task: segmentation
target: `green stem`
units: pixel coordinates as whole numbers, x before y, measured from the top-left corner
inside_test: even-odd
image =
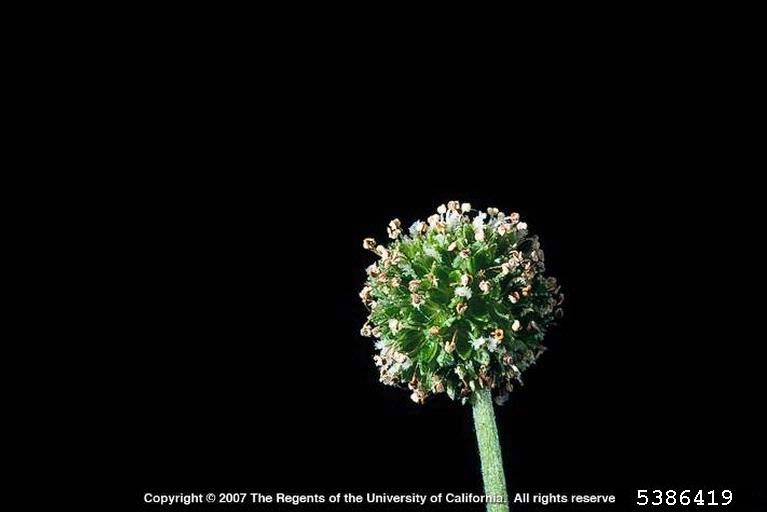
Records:
[[[475,429],[478,443],[485,492],[486,496],[503,496],[505,503],[487,503],[487,512],[509,512],[509,507],[502,458],[491,395],[489,389],[479,389],[475,394],[473,405],[473,413]]]

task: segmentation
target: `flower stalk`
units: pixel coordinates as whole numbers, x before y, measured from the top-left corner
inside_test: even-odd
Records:
[[[503,497],[503,503],[487,503],[487,512],[509,512],[508,497],[498,433],[491,395],[489,389],[481,389],[474,393],[474,399],[472,404],[474,422],[481,463],[482,474],[486,496],[495,497]]]

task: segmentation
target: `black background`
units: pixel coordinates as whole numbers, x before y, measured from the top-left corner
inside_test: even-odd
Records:
[[[373,257],[361,248],[362,237],[384,239],[386,222],[397,216],[407,225],[451,199],[518,211],[542,240],[549,272],[560,279],[566,296],[564,321],[547,338],[548,351],[506,407],[496,409],[511,491],[616,493],[620,504],[603,510],[631,509],[636,489],[733,489],[736,502],[728,509],[757,510],[764,477],[760,394],[762,287],[761,269],[756,38],[741,13],[727,17],[711,10],[706,17],[648,18],[649,25],[571,31],[552,42],[543,37],[506,57],[498,50],[456,56],[457,64],[435,50],[426,61],[384,62],[385,48],[354,54],[352,41],[341,41],[325,52],[302,45],[280,64],[274,55],[255,98],[245,90],[205,97],[212,106],[188,108],[195,95],[186,90],[183,65],[153,70],[156,93],[126,161],[171,167],[175,176],[126,180],[126,206],[119,220],[127,319],[121,326],[126,341],[119,363],[129,377],[120,389],[122,452],[135,505],[142,506],[143,493],[251,491],[297,494],[348,492],[480,492],[482,488],[470,410],[441,397],[417,407],[404,391],[378,384],[371,341],[358,335],[366,313],[357,295]]]

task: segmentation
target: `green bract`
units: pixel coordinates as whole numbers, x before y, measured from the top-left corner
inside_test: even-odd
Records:
[[[473,211],[470,204],[451,201],[425,222],[417,221],[404,233],[398,218],[389,223],[387,232],[392,241],[388,246],[379,245],[370,237],[362,244],[381,259],[367,269],[368,278],[360,296],[370,313],[361,334],[377,338],[374,360],[380,371],[380,380],[387,385],[409,386],[414,401],[421,403],[432,393],[445,393],[464,402],[479,388],[494,389],[497,403],[504,402],[515,381],[521,382],[521,374],[536,361],[544,348],[541,344],[547,329],[561,314],[562,295],[554,278],[544,276],[544,256],[536,236],[529,235],[527,226],[515,212],[508,215],[489,207],[486,213]]]

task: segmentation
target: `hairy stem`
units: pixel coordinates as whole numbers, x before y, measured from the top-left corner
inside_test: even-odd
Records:
[[[500,496],[504,497],[504,503],[487,503],[487,512],[508,512],[509,508],[502,458],[491,395],[489,389],[479,389],[475,394],[473,405],[473,413],[475,429],[478,443],[485,494],[489,496]]]

